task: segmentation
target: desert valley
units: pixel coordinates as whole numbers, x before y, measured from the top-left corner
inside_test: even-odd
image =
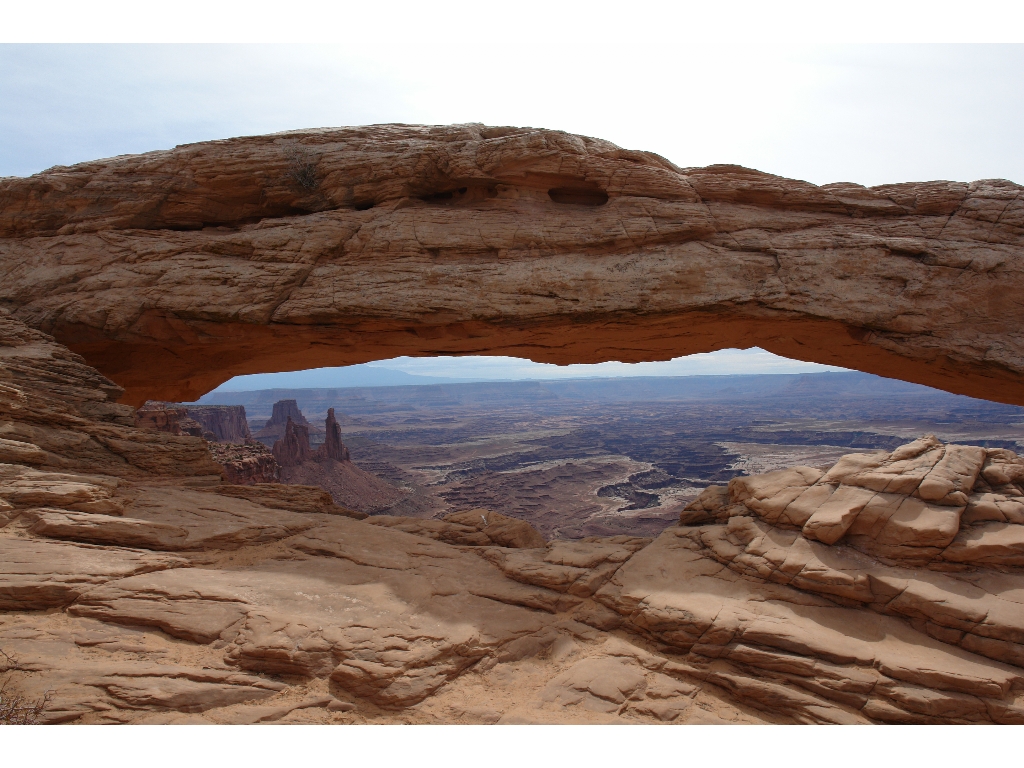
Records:
[[[310,131],[198,144],[0,180],[0,646],[8,716],[47,723],[1024,723],[1024,426],[1024,313],[1014,298],[1024,286],[1024,196],[1011,182],[815,186],[734,166],[680,169],[660,157],[557,131],[473,126],[386,126]],[[516,354],[549,362],[639,361],[751,346],[856,370],[842,373],[545,381],[235,392],[217,386],[239,374],[357,363],[405,355]]]
[[[934,433],[944,441],[1020,451],[1024,446],[1024,409],[946,393],[851,371],[846,373],[605,379],[211,393],[202,399],[206,406],[177,405],[196,413],[243,410],[252,436],[270,448],[283,432],[285,418],[273,416],[286,402],[309,425],[311,446],[322,444],[328,409],[334,408],[340,419],[340,435],[352,452],[352,464],[404,491],[401,495],[339,494],[334,500],[365,512],[429,518],[479,506],[501,511],[527,521],[548,538],[568,539],[625,534],[655,536],[678,520],[680,511],[707,486],[798,465],[828,466],[852,451],[891,450],[923,434]],[[275,417],[278,427],[264,428]]]

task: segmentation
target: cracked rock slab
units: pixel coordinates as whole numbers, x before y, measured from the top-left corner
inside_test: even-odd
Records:
[[[4,610],[38,610],[70,604],[84,592],[96,585],[137,574],[184,566],[186,562],[175,556],[121,548],[112,548],[19,538],[1,538],[0,543],[0,607]]]

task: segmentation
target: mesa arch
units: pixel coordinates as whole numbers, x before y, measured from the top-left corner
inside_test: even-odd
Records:
[[[193,399],[237,374],[351,364],[403,355],[504,353],[552,363],[655,360],[731,347],[757,346],[788,357],[848,367],[987,399],[1024,405],[1024,200],[1021,186],[1005,181],[903,183],[870,188],[844,182],[820,187],[735,166],[682,169],[655,155],[556,131],[467,125],[436,127],[393,125],[305,131],[211,142],[51,169],[32,177],[0,179],[0,306],[66,345],[127,390],[122,402]]]

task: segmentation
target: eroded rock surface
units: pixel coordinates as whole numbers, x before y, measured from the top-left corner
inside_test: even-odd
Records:
[[[442,520],[381,515],[374,516],[367,521],[372,524],[395,529],[449,543],[467,546],[496,546],[510,548],[544,548],[546,543],[542,535],[527,522],[484,509],[478,508],[448,515]]]
[[[266,483],[276,483],[280,481],[281,468],[271,451],[264,443],[254,440],[249,440],[244,443],[223,443],[211,444],[210,451],[215,460],[222,466],[226,481],[235,485],[252,485]]]
[[[159,476],[189,478],[208,477],[219,483],[221,469],[211,458],[203,439],[135,427],[135,409],[116,403],[123,390],[48,336],[29,328],[0,309],[0,440],[0,462],[33,467],[41,471],[83,473],[108,476],[108,483],[120,478]]]
[[[1024,527],[1024,460],[1007,450],[943,444],[927,436],[889,453],[849,454],[829,468],[796,467],[708,488],[683,514],[681,524],[653,539],[625,536],[546,541],[525,522],[486,510],[464,510],[438,520],[362,516],[339,506],[320,488],[276,484],[232,485],[211,474],[205,440],[136,427],[124,407],[109,403],[119,390],[50,339],[6,317],[1,330],[0,384],[8,390],[0,481],[0,647],[17,661],[0,671],[26,697],[51,696],[43,718],[52,723],[460,722],[465,723],[579,722],[1024,723],[1024,575],[1019,534]],[[53,450],[55,430],[83,447],[81,454]]]
[[[302,131],[218,141],[52,169],[31,177],[0,180],[0,301],[31,326],[50,332],[128,390],[125,401],[137,405],[150,396],[188,402],[236,374],[358,363],[408,354],[509,354],[558,364],[667,359],[689,353],[758,346],[785,356],[854,368],[988,399],[1024,404],[1024,311],[1014,297],[1023,290],[1024,204],[1020,186],[1004,180],[892,184],[869,188],[845,182],[818,186],[729,165],[682,169],[651,153],[624,150],[605,141],[548,130],[472,125],[426,127],[396,125]]]

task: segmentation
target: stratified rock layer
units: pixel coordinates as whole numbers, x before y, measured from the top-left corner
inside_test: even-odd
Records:
[[[116,403],[123,391],[49,336],[29,328],[0,309],[0,463],[0,470],[9,478],[17,477],[24,487],[50,487],[48,473],[83,473],[110,476],[95,487],[107,489],[118,484],[113,478],[186,477],[207,476],[219,483],[221,468],[211,459],[204,439],[137,427],[135,409]],[[49,503],[42,495],[23,498]],[[82,501],[93,491],[83,492]]]
[[[225,443],[243,444],[251,438],[244,407],[219,405],[215,406],[186,406],[187,413],[194,420],[200,424],[204,432],[212,434],[215,441]]]
[[[386,126],[306,131],[205,143],[46,171],[30,178],[0,180],[0,302],[31,326],[50,332],[127,390],[124,401],[138,405],[147,398],[188,401],[236,374],[358,363],[401,355],[505,353],[553,363],[654,360],[725,348],[759,346],[785,356],[854,368],[978,397],[1024,405],[1024,308],[1014,297],[1024,291],[1024,198],[1018,185],[999,180],[894,184],[870,188],[840,182],[820,187],[734,166],[681,169],[658,156],[556,131],[464,125],[444,127]]]

